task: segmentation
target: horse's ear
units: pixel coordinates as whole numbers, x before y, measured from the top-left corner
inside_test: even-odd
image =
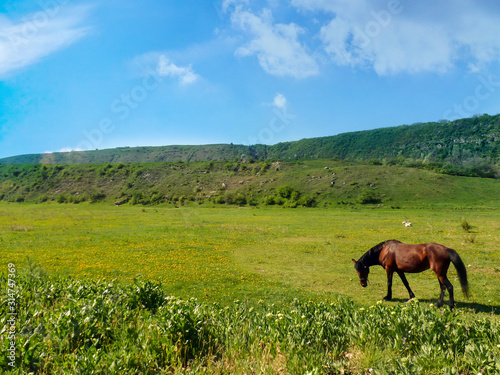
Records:
[[[358,262],[354,259],[352,259],[353,263],[356,264]]]

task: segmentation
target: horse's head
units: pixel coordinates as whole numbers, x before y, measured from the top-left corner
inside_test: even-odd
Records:
[[[359,277],[361,286],[366,287],[368,283],[369,267],[363,265],[358,261],[352,259],[353,263],[354,263],[354,267]]]

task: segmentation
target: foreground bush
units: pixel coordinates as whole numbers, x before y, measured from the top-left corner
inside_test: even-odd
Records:
[[[194,299],[184,300],[164,295],[160,285],[150,281],[141,281],[125,286],[112,282],[49,277],[38,271],[17,277],[16,357],[14,369],[10,366],[4,350],[0,359],[2,372],[16,374],[34,373],[43,374],[68,373],[152,374],[165,373],[246,374],[250,373],[285,374],[395,373],[400,374],[495,374],[500,372],[500,325],[497,317],[483,317],[479,319],[472,313],[458,310],[454,312],[417,302],[394,304],[379,303],[368,308],[357,307],[348,299],[318,302],[296,300],[281,304],[235,302],[228,306],[199,302]],[[8,299],[4,293],[1,305],[1,338],[4,348],[8,348]],[[7,286],[7,278],[4,274],[0,279],[3,286]]]

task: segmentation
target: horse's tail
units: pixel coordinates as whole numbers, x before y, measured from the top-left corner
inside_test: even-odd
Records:
[[[463,262],[458,254],[455,250],[451,249],[448,248],[447,251],[451,260],[455,267],[457,271],[459,278],[463,294],[468,298],[469,289],[468,284],[466,268]]]

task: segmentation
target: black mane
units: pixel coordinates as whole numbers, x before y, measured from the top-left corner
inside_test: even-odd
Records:
[[[397,241],[395,240],[389,240],[380,243],[376,245],[369,250],[359,259],[357,263],[362,267],[370,267],[370,266],[379,264],[379,255],[381,251],[386,243],[392,241]]]

